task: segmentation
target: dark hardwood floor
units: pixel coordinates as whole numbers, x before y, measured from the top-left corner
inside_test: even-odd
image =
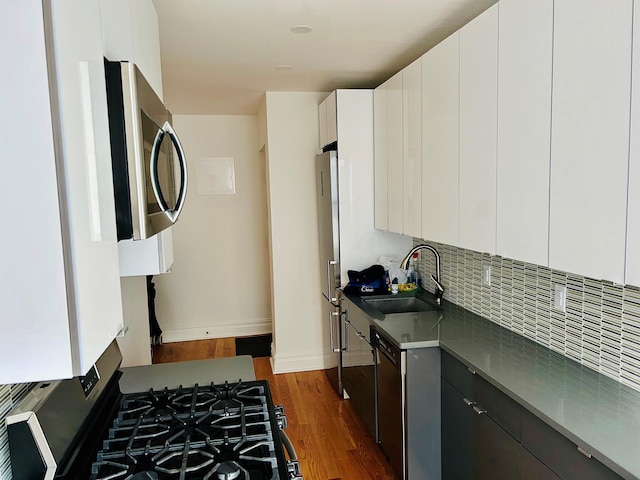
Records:
[[[269,381],[275,405],[284,405],[289,425],[286,430],[293,443],[300,461],[301,469],[305,480],[398,480],[393,470],[373,439],[366,431],[362,423],[348,401],[343,400],[334,392],[323,371],[298,372],[274,375],[271,368],[270,358],[253,358],[256,379]],[[226,338],[164,344],[154,348],[153,363],[161,363],[231,356],[235,356],[235,342],[233,338]]]

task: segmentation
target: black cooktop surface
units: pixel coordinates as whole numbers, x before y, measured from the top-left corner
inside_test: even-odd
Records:
[[[232,480],[288,479],[284,454],[279,434],[278,420],[267,381],[252,381],[229,384],[199,386],[159,391],[152,390],[123,396],[121,407],[111,426],[92,467],[91,480],[158,480],[169,479],[192,480]]]

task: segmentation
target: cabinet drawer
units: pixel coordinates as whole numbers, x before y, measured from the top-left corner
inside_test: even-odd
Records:
[[[561,478],[565,479],[596,480],[619,479],[622,478],[594,458],[589,458],[581,453],[576,445],[554,429],[528,411],[523,411],[522,418],[522,445],[545,464]]]
[[[473,400],[473,378],[474,376],[465,365],[443,350],[441,350],[441,376],[445,379],[465,396]]]
[[[486,414],[496,423],[517,440],[519,441],[521,437],[521,429],[522,407],[517,403],[501,391],[479,376],[474,374],[473,383],[473,399],[481,409],[486,410]]]

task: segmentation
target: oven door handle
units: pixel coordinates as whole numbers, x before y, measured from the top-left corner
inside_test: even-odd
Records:
[[[290,460],[287,463],[287,470],[290,480],[303,480],[303,478],[300,469],[298,458],[293,445],[286,433],[282,430],[279,430],[280,438]]]
[[[163,126],[159,128],[154,141],[151,152],[150,167],[151,182],[156,200],[161,209],[170,220],[175,223],[180,214],[185,202],[188,177],[184,151],[178,138],[170,123],[166,121]],[[162,192],[159,181],[158,166],[158,159],[160,151],[160,146],[166,133],[168,135],[177,152],[181,176],[181,183],[175,207],[172,210],[167,203]]]

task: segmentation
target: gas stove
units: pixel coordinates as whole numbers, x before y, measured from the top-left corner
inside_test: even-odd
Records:
[[[6,418],[14,480],[28,479],[83,480],[233,480],[302,480],[295,452],[284,431],[288,423],[282,407],[274,406],[268,382],[255,380],[202,384],[189,384],[187,374],[194,364],[184,363],[185,379],[184,386],[159,388],[155,385],[145,390],[131,392],[129,384],[123,395],[119,383],[121,373],[117,370],[121,357],[117,346],[112,346],[86,377],[41,384]],[[208,372],[216,364],[204,364]],[[175,363],[172,369],[181,367]]]
[[[189,479],[281,479],[300,478],[296,462],[285,463],[280,431],[287,425],[282,409],[273,406],[268,383],[264,381],[251,381],[232,384],[212,385],[144,392],[124,396],[121,407],[92,469],[91,480],[123,479],[134,478],[191,480]]]

